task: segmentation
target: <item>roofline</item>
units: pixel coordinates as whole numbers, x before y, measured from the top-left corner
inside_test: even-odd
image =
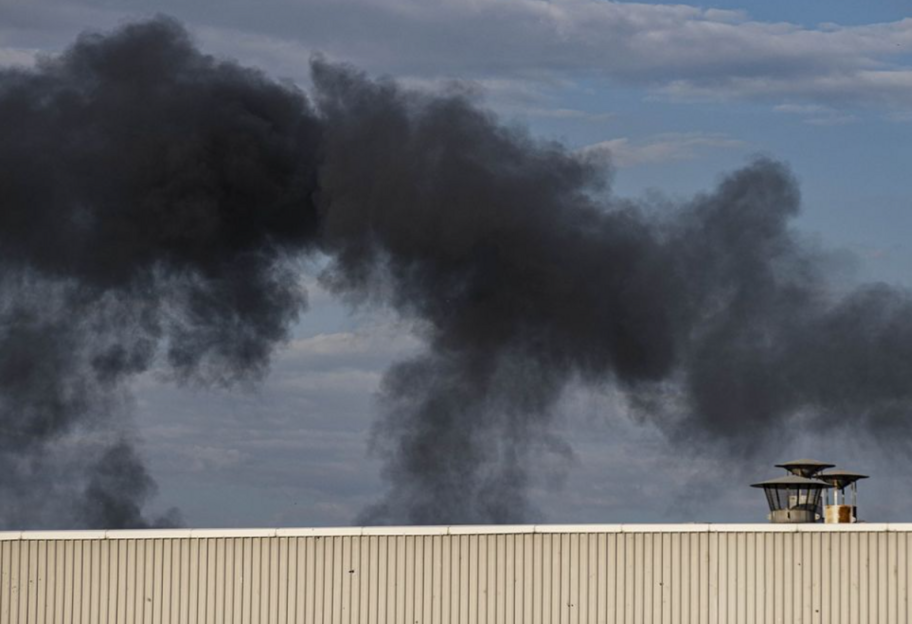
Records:
[[[712,523],[669,524],[506,525],[399,526],[379,527],[271,528],[225,529],[158,529],[112,530],[36,531],[0,531],[0,541],[21,540],[100,540],[123,539],[186,539],[294,537],[466,535],[533,534],[566,534],[677,533],[741,533],[764,532],[789,533],[824,532],[912,532],[912,523],[801,524],[743,523],[716,524]]]

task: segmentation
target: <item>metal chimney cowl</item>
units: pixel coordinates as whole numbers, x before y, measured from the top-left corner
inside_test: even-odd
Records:
[[[768,519],[774,523],[812,523],[823,520],[827,523],[857,523],[857,495],[856,482],[868,476],[843,470],[822,471],[835,465],[808,459],[800,459],[776,465],[790,473],[782,477],[761,482],[751,486],[764,489],[770,509]],[[849,486],[852,495],[850,505],[847,499],[845,490]],[[832,501],[828,493],[832,491]],[[821,502],[824,506],[821,514]]]
[[[857,481],[868,478],[868,476],[844,470],[834,470],[818,474],[817,478],[831,485],[832,502],[827,501],[825,506],[824,521],[832,524],[853,523],[858,522],[857,513]],[[850,503],[845,491],[848,486],[851,493],[851,501]]]
[[[826,482],[802,476],[792,474],[751,485],[762,488],[765,492],[770,509],[769,520],[774,523],[812,523],[818,521],[821,516],[819,512],[822,491],[830,487]]]

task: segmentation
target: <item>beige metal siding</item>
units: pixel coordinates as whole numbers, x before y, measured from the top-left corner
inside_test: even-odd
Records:
[[[0,533],[0,624],[199,623],[429,624],[434,623],[586,624],[591,623],[721,624],[908,623],[912,525],[880,525],[830,526],[713,525],[469,527],[394,529]]]

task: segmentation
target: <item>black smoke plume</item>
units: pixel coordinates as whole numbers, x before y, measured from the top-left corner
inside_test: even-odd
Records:
[[[34,509],[31,518],[41,517],[40,507],[67,501],[65,509],[48,512],[55,526],[140,527],[169,521],[144,518],[139,510],[155,488],[124,430],[125,387],[130,378],[161,361],[178,382],[227,385],[264,374],[273,347],[283,341],[306,302],[295,263],[312,243],[316,227],[315,166],[320,127],[305,97],[297,90],[274,83],[259,73],[199,53],[180,24],[164,18],[128,26],[108,35],[83,34],[63,55],[40,60],[35,69],[0,72],[0,325],[0,489],[4,524],[41,523],[22,516],[23,508]],[[55,450],[61,439],[77,437],[89,426],[123,432],[68,470],[57,468]],[[39,503],[26,495],[44,487],[56,494]]]
[[[799,208],[798,186],[786,166],[763,157],[724,178],[715,190],[669,209],[612,197],[606,163],[505,125],[463,93],[420,94],[319,59],[312,63],[312,95],[198,51],[180,25],[164,17],[103,35],[84,35],[62,56],[41,61],[35,69],[0,73],[0,408],[3,499],[16,501],[40,472],[45,449],[92,423],[120,431],[129,378],[161,362],[180,383],[229,384],[265,374],[272,351],[284,341],[307,300],[298,284],[302,259],[317,253],[329,259],[322,281],[347,302],[390,307],[411,321],[427,344],[424,353],[391,367],[383,382],[374,446],[384,459],[389,493],[361,516],[366,522],[517,522],[533,514],[526,495],[533,461],[565,448],[552,423],[556,404],[569,382],[621,388],[637,410],[663,427],[672,439],[722,440],[732,451],[748,451],[796,416],[805,424],[863,425],[884,441],[906,433],[912,386],[912,297],[898,289],[873,284],[845,294],[834,289],[820,256],[789,227]],[[117,436],[100,459],[71,474],[72,522],[110,526],[148,526],[140,509],[155,487],[125,436]]]
[[[421,95],[384,81],[371,82],[358,72],[318,63],[313,68],[315,100],[324,124],[324,158],[320,176],[322,248],[335,260],[324,278],[338,292],[388,304],[415,322],[427,344],[426,352],[387,371],[381,394],[383,411],[374,436],[391,488],[383,499],[362,514],[362,521],[423,523],[516,522],[528,518],[530,467],[547,453],[564,451],[552,425],[555,404],[570,382],[621,388],[633,408],[665,429],[672,441],[703,444],[721,442],[722,452],[749,454],[797,418],[804,427],[857,425],[887,443],[907,434],[912,401],[912,299],[907,292],[875,283],[844,294],[829,278],[824,255],[789,227],[799,211],[799,187],[786,165],[762,157],[723,178],[716,189],[672,208],[642,205],[612,197],[605,163],[507,126],[460,95]]]

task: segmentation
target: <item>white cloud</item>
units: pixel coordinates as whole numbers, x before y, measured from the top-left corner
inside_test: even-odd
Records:
[[[686,133],[671,133],[658,135],[642,141],[633,141],[626,137],[611,139],[587,146],[578,151],[582,154],[596,158],[606,156],[614,166],[621,168],[675,161],[691,160],[699,157],[702,152],[709,149],[735,149],[745,147],[745,142],[719,134]]]
[[[172,13],[188,21],[206,48],[264,67],[274,74],[307,82],[307,59],[314,50],[377,72],[420,80],[455,78],[513,83],[539,83],[584,76],[648,88],[667,97],[690,99],[738,98],[825,104],[837,102],[885,107],[891,111],[912,109],[912,71],[907,58],[912,49],[912,19],[877,24],[845,26],[826,24],[815,27],[755,20],[745,13],[677,4],[644,4],[595,0],[439,0],[431,2],[414,0],[314,0],[304,3],[269,0],[254,5],[234,2],[216,4],[206,0],[190,4],[159,0],[132,7],[86,0],[79,4],[38,0],[0,11],[7,28],[0,27],[0,42],[25,49],[47,44],[49,38],[42,28],[68,39],[85,26],[108,25],[157,10]],[[66,8],[59,16],[50,9]]]
[[[416,348],[420,345],[419,341],[394,325],[375,324],[371,325],[365,324],[354,331],[330,333],[322,333],[292,341],[282,359],[290,360],[313,359],[323,357],[380,357],[391,359]]]
[[[15,48],[10,48],[0,47],[0,67],[30,67],[34,65],[38,53],[34,50]]]
[[[513,108],[500,106],[498,110],[502,112],[522,114],[531,117],[571,120],[595,123],[599,123],[611,120],[616,118],[616,114],[611,112],[594,112],[582,110],[565,108],[548,108],[539,106],[533,107],[519,107]]]
[[[192,445],[185,449],[193,471],[200,472],[215,470],[224,470],[242,464],[250,459],[250,454],[233,448],[227,448],[204,445]]]
[[[774,107],[774,112],[805,115],[831,114],[835,110],[829,107],[815,104],[781,104]]]
[[[313,12],[346,32],[365,15],[374,15],[378,28],[354,42],[329,28],[322,33],[308,31],[298,35],[266,34],[253,38],[208,31],[214,45],[223,35],[240,49],[268,50],[275,60],[287,53],[300,60],[303,49],[324,49],[333,56],[370,67],[391,68],[397,73],[484,76],[495,74],[535,81],[566,72],[583,71],[624,83],[646,86],[677,98],[769,98],[787,95],[812,101],[835,100],[900,107],[909,105],[912,94],[912,71],[901,63],[901,55],[912,51],[912,19],[862,26],[804,28],[795,24],[754,21],[742,13],[704,9],[683,5],[660,5],[577,0],[499,2],[494,0],[478,0],[470,2],[395,2],[363,4],[356,2],[334,3],[339,13],[321,4]],[[393,37],[384,27],[397,30]]]
[[[778,105],[773,108],[774,112],[796,115],[803,117],[804,122],[812,125],[827,126],[843,125],[857,121],[857,116],[843,112],[838,109],[817,104],[796,104],[788,103]]]
[[[821,126],[836,126],[848,124],[857,121],[857,117],[855,115],[847,114],[838,114],[830,116],[809,118],[805,120],[805,123]]]

